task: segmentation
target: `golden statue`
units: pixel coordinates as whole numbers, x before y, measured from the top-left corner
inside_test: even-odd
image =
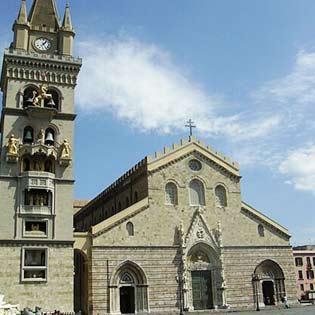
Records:
[[[19,143],[19,139],[15,138],[14,135],[15,134],[11,134],[10,138],[9,139],[7,147],[8,147],[8,153],[15,155],[19,154],[18,153],[17,146],[18,141]]]
[[[72,149],[68,141],[66,140],[68,139],[64,139],[63,143],[60,145],[61,149],[61,159],[69,159],[71,157],[71,153]]]
[[[52,94],[47,94],[48,88],[46,85],[42,84],[41,86],[40,84],[39,90],[38,92],[34,91],[33,92],[33,100],[32,100],[34,105],[41,106],[42,100],[49,99],[49,100],[52,99]]]
[[[44,129],[40,129],[40,131],[37,137],[37,142],[41,144],[45,144],[45,131]]]

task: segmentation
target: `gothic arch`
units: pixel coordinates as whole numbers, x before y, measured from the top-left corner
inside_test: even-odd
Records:
[[[137,264],[129,260],[123,262],[117,267],[110,280],[110,313],[139,313],[148,312],[148,289],[147,278],[142,268]],[[128,295],[128,298],[124,298],[124,295]],[[126,301],[128,301],[129,305],[126,305]],[[128,308],[128,311],[125,309]]]
[[[186,269],[185,274],[186,283],[185,293],[185,308],[189,310],[203,310],[224,307],[225,303],[224,290],[222,289],[224,286],[223,271],[221,261],[219,255],[215,249],[208,244],[202,241],[194,243],[194,244],[188,251],[185,260]]]
[[[272,260],[268,259],[263,261],[257,265],[254,272],[253,282],[255,301],[257,298],[260,305],[276,305],[277,303],[281,303],[282,299],[286,295],[285,290],[285,280],[284,273],[282,269],[278,263]]]

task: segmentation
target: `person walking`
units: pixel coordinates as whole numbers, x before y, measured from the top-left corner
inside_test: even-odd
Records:
[[[289,308],[290,308],[286,294],[283,298],[284,307],[288,309]]]

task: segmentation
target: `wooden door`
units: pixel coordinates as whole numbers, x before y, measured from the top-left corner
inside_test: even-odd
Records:
[[[193,305],[195,310],[209,309],[213,308],[213,299],[212,292],[211,279],[211,275],[210,271],[192,271],[192,281],[193,301]]]

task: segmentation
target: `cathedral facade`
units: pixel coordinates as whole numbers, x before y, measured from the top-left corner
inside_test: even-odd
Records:
[[[146,157],[95,198],[84,205],[76,204],[76,211],[73,216],[73,163],[74,93],[82,60],[73,57],[74,32],[68,5],[61,23],[58,17],[55,0],[34,0],[28,15],[26,1],[22,0],[18,16],[13,26],[14,38],[10,47],[5,50],[1,81],[3,100],[1,120],[0,203],[0,294],[4,294],[7,302],[14,304],[19,303],[21,308],[41,306],[43,311],[60,310],[64,312],[81,311],[87,314],[157,313],[182,312],[216,309],[256,308],[277,305],[286,295],[290,301],[295,299],[295,278],[290,235],[286,229],[241,200],[239,165],[192,137],[156,153],[155,157]]]
[[[142,313],[146,312],[155,313],[217,309],[261,308],[281,304],[285,295],[293,301],[296,293],[292,251],[289,241],[290,235],[284,228],[241,200],[239,165],[194,138],[190,137],[156,155],[145,158],[75,214],[74,218],[76,246],[75,253],[76,274],[74,286],[88,288],[84,296],[77,291],[75,307],[96,314]]]

